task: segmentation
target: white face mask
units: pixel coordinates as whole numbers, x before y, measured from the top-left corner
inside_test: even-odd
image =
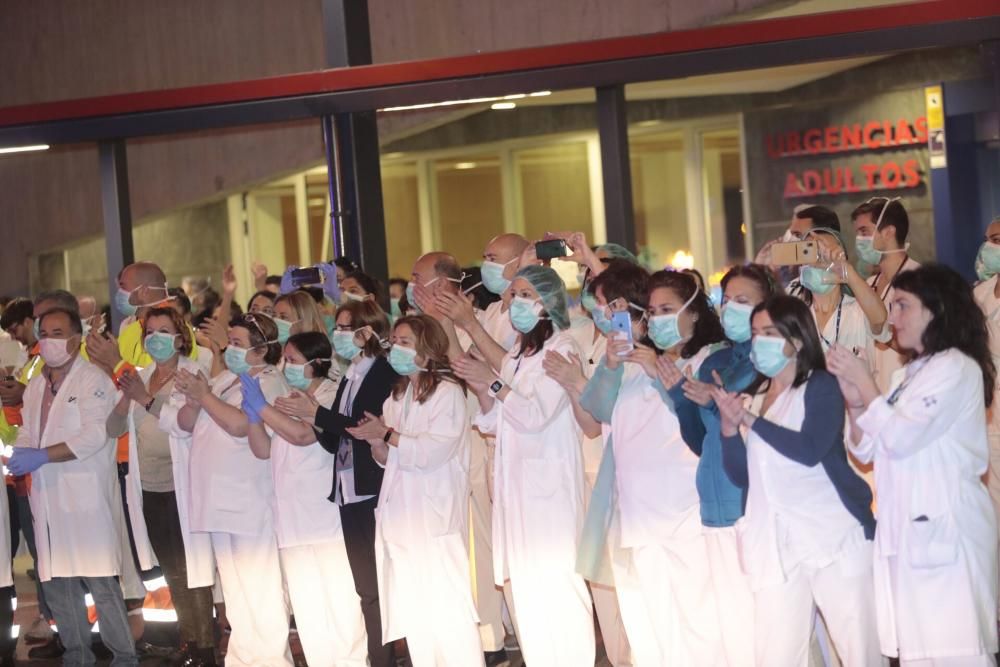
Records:
[[[59,368],[65,365],[74,356],[67,350],[67,339],[46,338],[39,340],[40,350],[40,354],[46,365],[51,368]]]

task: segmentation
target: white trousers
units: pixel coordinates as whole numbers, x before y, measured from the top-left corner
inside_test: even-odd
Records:
[[[971,656],[913,660],[900,660],[901,667],[993,667],[997,664],[993,655],[980,655],[978,656]]]
[[[866,540],[833,563],[823,568],[799,567],[789,574],[786,582],[761,589],[754,594],[756,664],[761,666],[780,665],[790,667],[806,666],[809,662],[811,638],[816,610],[822,614],[832,642],[844,667],[870,667],[884,664],[877,635],[872,566],[872,543]]]
[[[470,525],[472,557],[470,564],[473,570],[474,588],[474,598],[479,619],[479,631],[484,651],[497,651],[503,648],[505,632],[502,619],[503,593],[495,585],[493,573],[492,526],[492,505],[489,478],[492,447],[477,432],[470,435]]]
[[[717,618],[715,623],[720,632],[720,639],[725,665],[729,667],[754,667],[754,598],[749,582],[740,564],[737,538],[735,527],[703,527],[711,585]]]
[[[700,536],[694,539],[668,544],[654,544],[623,550],[627,557],[616,557],[613,568],[620,607],[635,667],[654,667],[674,665],[694,665],[710,667],[722,664],[722,651],[705,540]]]
[[[288,642],[289,618],[279,555],[274,535],[269,526],[263,535],[255,536],[236,535],[227,533],[210,533],[226,604],[226,613],[232,630],[225,660],[226,667],[293,667]]]
[[[361,607],[360,598],[357,594],[343,538],[331,542],[284,548],[279,552],[298,632],[306,659],[310,667],[365,667],[367,663],[367,637]]]
[[[520,570],[512,564],[510,583],[519,642],[525,663],[529,665],[543,665],[547,667],[576,667],[593,665],[596,651],[592,601],[585,581],[569,567],[564,569],[524,567]]]
[[[618,598],[616,589],[588,581],[606,653],[609,661],[613,667],[629,667],[633,664],[630,646],[619,606]]]
[[[1000,433],[995,433],[991,431],[988,436],[989,448],[989,463],[986,482],[987,482],[987,487],[997,515],[998,523],[1000,523]],[[993,409],[1000,410],[1000,406],[994,406]]]

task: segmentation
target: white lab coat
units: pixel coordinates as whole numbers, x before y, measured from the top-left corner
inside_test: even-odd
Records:
[[[518,358],[513,351],[506,356],[500,377],[511,390],[505,401],[496,400],[489,414],[478,415],[475,421],[482,431],[496,434],[494,513],[493,517],[494,575],[498,586],[509,578],[519,622],[520,642],[527,662],[555,667],[593,664],[595,651],[591,599],[584,580],[576,573],[575,564],[584,514],[584,475],[581,448],[582,435],[566,392],[543,371],[542,360],[549,349],[567,355],[580,352],[569,333],[557,331],[534,356]]]
[[[715,600],[710,594],[710,573],[707,549],[700,518],[700,502],[695,483],[698,459],[681,438],[679,421],[655,388],[654,382],[638,364],[626,363],[609,430],[616,463],[617,515],[612,527],[614,576],[624,623],[636,665],[716,665],[721,660]],[[680,364],[696,374],[708,351]]]
[[[41,373],[31,380],[24,394],[23,421],[15,446],[39,448],[65,442],[78,458],[73,460],[46,464],[33,473],[30,500],[36,539],[38,575],[43,582],[55,577],[94,577],[115,576],[121,573],[121,549],[124,520],[115,459],[115,440],[107,436],[106,421],[115,404],[117,391],[111,379],[97,367],[77,357],[52,403],[44,432],[40,432],[40,411],[44,393],[49,387]]]
[[[262,525],[272,525],[274,493],[270,461],[257,459],[250,449],[247,437],[232,437],[202,409],[194,426],[190,462],[192,530],[198,532],[218,532],[242,535],[259,535]],[[211,380],[211,391],[232,406],[239,408],[242,402],[242,392],[238,376],[227,370]],[[262,391],[269,404],[277,398],[291,392],[280,370],[269,366],[256,376],[260,381]]]
[[[444,380],[422,405],[415,400],[412,383],[401,398],[389,397],[383,407],[383,421],[399,433],[399,447],[390,447],[376,515],[376,554],[384,643],[406,637],[409,643],[416,641],[420,658],[414,657],[414,664],[466,666],[482,663],[482,651],[477,624],[478,618],[471,594],[469,562],[465,544],[468,518],[469,470],[469,413],[465,394],[459,385]]]
[[[189,588],[212,586],[215,582],[216,565],[209,535],[192,532],[191,523],[190,455],[192,444],[191,434],[181,429],[177,423],[177,414],[187,400],[175,387],[171,392],[167,402],[160,408],[159,427],[168,434],[175,493],[184,548],[187,573],[187,584]],[[134,532],[138,546],[137,522],[142,524],[145,533],[141,501],[142,497],[139,465],[130,465],[127,483],[129,507],[138,509],[130,512]],[[196,374],[202,363],[200,353],[198,362],[182,356],[178,362],[178,368]],[[136,461],[137,454],[133,420],[129,412],[130,440],[130,461]],[[148,383],[148,377],[143,380]]]
[[[910,363],[895,376],[893,390],[905,384],[894,406],[880,396],[857,421],[865,436],[853,451],[862,461],[873,461],[879,495],[875,553],[875,596],[882,653],[905,661],[994,654],[997,650],[997,530],[995,514],[982,479],[989,459],[982,377],[978,363],[954,348]]]

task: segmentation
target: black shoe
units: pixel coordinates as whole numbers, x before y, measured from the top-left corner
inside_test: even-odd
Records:
[[[29,659],[36,660],[51,660],[59,658],[65,653],[65,649],[62,644],[57,635],[45,643],[30,649],[28,653]]]
[[[112,651],[105,646],[101,641],[93,641],[91,645],[91,649],[97,660],[110,660],[113,656]]]
[[[502,648],[496,651],[492,651],[484,652],[484,659],[487,667],[499,667],[503,665],[509,665],[509,658],[505,649]]]

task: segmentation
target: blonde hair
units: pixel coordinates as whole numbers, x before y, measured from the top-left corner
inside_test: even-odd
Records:
[[[315,301],[308,293],[301,291],[295,291],[278,297],[275,301],[275,305],[284,302],[288,304],[296,314],[296,318],[299,322],[298,333],[312,331],[327,334],[326,327]]]

